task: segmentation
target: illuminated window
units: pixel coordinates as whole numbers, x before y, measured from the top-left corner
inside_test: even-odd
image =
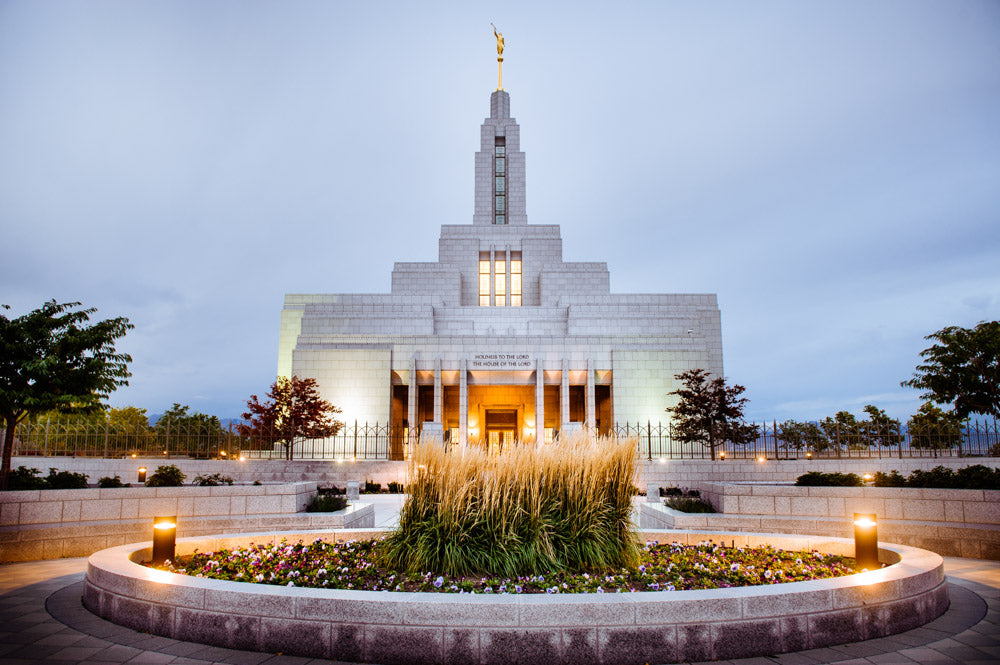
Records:
[[[495,306],[501,307],[506,305],[506,259],[495,261]]]
[[[510,304],[513,308],[521,306],[522,287],[521,272],[521,260],[518,258],[514,259],[512,254],[510,266]]]
[[[489,306],[490,302],[490,260],[479,260],[479,302],[480,306]]]

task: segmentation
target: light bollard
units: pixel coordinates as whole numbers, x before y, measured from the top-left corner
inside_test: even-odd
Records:
[[[152,556],[152,565],[161,565],[167,560],[173,560],[175,556],[176,532],[176,524],[177,520],[176,516],[159,516],[154,518],[154,526]]]
[[[876,514],[854,513],[854,528],[856,568],[860,570],[875,570],[881,567],[878,556],[877,520]]]
[[[146,483],[147,468],[143,466],[144,467],[139,467],[138,472],[138,481],[136,482],[142,483]]]

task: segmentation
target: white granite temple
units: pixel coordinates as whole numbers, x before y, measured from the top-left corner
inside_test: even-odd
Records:
[[[396,262],[389,294],[287,294],[281,316],[278,375],[316,378],[324,397],[342,409],[345,422],[390,423],[413,436],[419,431],[461,444],[473,441],[501,442],[566,433],[583,427],[605,434],[616,424],[665,421],[677,372],[701,367],[721,377],[723,370],[720,315],[715,294],[613,294],[606,263],[564,261],[559,225],[529,224],[526,213],[525,162],[518,124],[510,115],[510,94],[500,89],[491,94],[490,115],[481,126],[481,146],[475,157],[475,209],[471,225],[442,225],[437,262]]]

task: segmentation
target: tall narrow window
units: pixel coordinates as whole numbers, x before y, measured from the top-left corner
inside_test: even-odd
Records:
[[[501,307],[506,306],[506,260],[502,259],[495,261],[495,306]]]
[[[494,169],[495,200],[494,211],[494,224],[501,225],[506,225],[506,164],[505,141],[505,137],[495,137]]]
[[[512,253],[510,265],[510,305],[513,307],[519,307],[522,303],[522,287],[521,262],[519,253]]]
[[[479,306],[490,306],[490,260],[479,260]]]

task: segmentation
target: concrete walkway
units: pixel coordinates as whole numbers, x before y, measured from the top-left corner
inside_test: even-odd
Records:
[[[41,663],[102,665],[123,663],[138,664],[206,665],[217,662],[238,665],[320,665],[331,661],[225,649],[149,635],[112,624],[89,613],[80,603],[87,558],[78,558],[0,565],[0,665],[23,665]],[[889,637],[838,646],[767,657],[713,662],[736,665],[815,665],[823,663],[846,665],[958,664],[969,665],[1000,664],[1000,562],[945,557],[945,568],[950,586],[951,604],[945,615],[922,627]],[[401,498],[376,496],[376,525],[392,527],[397,519]]]

